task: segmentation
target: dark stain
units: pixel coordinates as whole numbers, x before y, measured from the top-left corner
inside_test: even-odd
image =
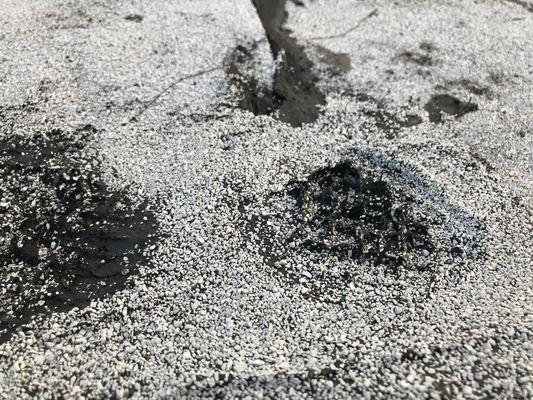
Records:
[[[222,399],[226,398],[228,392],[245,391],[252,393],[262,392],[265,398],[280,398],[285,393],[291,393],[296,398],[335,398],[335,387],[349,385],[352,396],[360,399],[365,392],[365,388],[345,373],[348,369],[345,360],[341,361],[336,359],[333,367],[326,367],[318,369],[306,369],[296,372],[278,372],[271,374],[260,374],[252,375],[228,373],[218,373],[218,379],[213,385],[208,383],[206,376],[195,376],[196,383],[185,385],[179,389],[179,397],[192,397]],[[361,357],[356,352],[355,361],[361,363]],[[331,387],[324,385],[324,381],[331,382]]]
[[[430,42],[421,42],[419,46],[420,49],[426,52],[432,52],[436,50],[436,46]]]
[[[0,343],[5,341],[22,325],[29,322],[34,316],[85,306],[93,299],[109,295],[125,287],[127,275],[135,272],[139,263],[148,261],[143,253],[157,230],[155,217],[147,205],[132,202],[124,191],[110,189],[102,179],[97,161],[80,156],[86,138],[94,132],[94,127],[88,126],[72,135],[59,130],[27,136],[12,134],[0,140],[0,231],[2,239],[0,243]]]
[[[229,73],[234,76],[234,81],[244,97],[239,106],[258,115],[271,115],[280,120],[296,127],[316,121],[321,113],[319,107],[327,102],[324,95],[317,87],[318,77],[313,71],[314,64],[307,58],[304,48],[297,43],[296,39],[290,36],[290,31],[283,27],[287,18],[285,8],[286,0],[252,0],[266,33],[273,58],[280,61],[273,78],[272,89],[259,87],[256,80],[247,78],[241,73],[243,57],[248,56],[242,47],[237,50],[237,54],[230,64]]]
[[[334,75],[344,74],[350,71],[352,67],[350,58],[347,53],[337,53],[330,50],[322,46],[316,45],[315,47],[320,61],[328,66],[329,72]]]
[[[85,29],[89,27],[93,22],[103,22],[100,20],[94,21],[93,17],[80,8],[76,10],[71,10],[70,13],[65,14],[59,11],[54,11],[44,14],[44,18],[46,18],[46,23],[50,28],[59,30],[60,29]]]
[[[136,14],[129,14],[124,17],[125,20],[134,22],[138,23],[142,22],[144,18],[142,15]]]
[[[387,133],[387,136],[390,140],[394,138],[402,128],[409,128],[417,125],[423,122],[420,116],[413,114],[407,114],[405,118],[401,118],[389,111],[387,109],[383,102],[374,97],[362,92],[356,92],[346,91],[345,95],[354,97],[358,102],[365,103],[369,103],[370,107],[364,106],[361,112],[366,116],[370,117],[377,128]]]
[[[415,126],[423,122],[420,116],[409,114],[403,119],[388,111],[382,106],[378,106],[374,109],[363,109],[363,114],[373,119],[374,125],[384,132],[387,132],[387,137],[392,140],[400,130],[402,128],[407,128]]]
[[[458,82],[462,87],[463,87],[469,91],[471,93],[478,96],[484,96],[488,98],[492,98],[492,92],[490,88],[486,86],[483,86],[477,83],[467,79],[463,79]]]
[[[250,111],[255,115],[270,115],[276,110],[278,106],[277,102],[269,89],[259,84],[255,77],[249,75],[245,76],[243,72],[243,66],[252,60],[252,52],[256,46],[248,47],[238,45],[231,56],[231,61],[226,71],[230,77],[230,85],[234,85],[238,88],[242,95],[237,104],[239,108]]]
[[[478,83],[468,79],[462,79],[458,80],[453,80],[449,81],[444,85],[437,85],[435,88],[438,90],[447,90],[451,87],[460,87],[465,89],[472,94],[478,96],[483,96],[489,99],[492,99],[494,95],[493,91],[487,86],[482,85]]]
[[[488,76],[489,80],[495,84],[499,86],[503,85],[505,83],[506,77],[504,73],[500,71],[491,71]]]
[[[472,151],[471,154],[473,158],[489,172],[493,172],[495,171],[495,167],[482,155],[475,151]]]
[[[420,116],[413,114],[407,114],[405,118],[402,122],[403,126],[406,127],[410,127],[418,125],[421,123],[422,123],[422,119]]]
[[[454,116],[458,118],[468,113],[473,112],[478,110],[478,105],[470,101],[464,102],[453,96],[446,94],[437,94],[432,96],[424,108],[428,112],[430,121],[434,123],[438,123],[442,122],[442,113]]]
[[[355,259],[369,259],[377,263],[385,263],[395,272],[400,265],[405,263],[404,255],[409,251],[425,249],[431,251],[432,247],[427,228],[423,221],[416,221],[410,214],[410,199],[403,193],[394,192],[386,182],[372,176],[368,171],[362,172],[347,161],[333,166],[314,171],[305,181],[291,182],[289,192],[297,201],[301,223],[296,232],[287,240],[300,242],[305,247],[314,251],[332,251],[339,254],[346,254]]]

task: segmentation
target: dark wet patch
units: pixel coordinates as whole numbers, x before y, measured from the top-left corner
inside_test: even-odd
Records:
[[[322,46],[316,45],[313,47],[316,49],[320,62],[326,64],[330,73],[334,75],[344,74],[350,71],[352,67],[350,58],[347,53],[337,53],[330,50]]]
[[[453,80],[449,81],[444,85],[436,85],[435,88],[436,90],[443,91],[449,90],[450,88],[457,87],[465,89],[472,94],[476,96],[482,96],[488,99],[492,99],[494,96],[493,90],[489,87],[468,79],[461,79],[459,80]]]
[[[280,398],[285,393],[290,393],[295,398],[335,398],[335,387],[349,385],[351,395],[360,398],[365,392],[365,388],[347,373],[348,368],[342,369],[347,364],[346,360],[340,361],[336,360],[333,366],[321,368],[309,368],[296,372],[278,372],[271,374],[258,374],[254,375],[229,373],[219,373],[217,382],[210,383],[208,377],[196,375],[193,383],[186,385],[179,389],[177,397],[192,397],[221,399],[226,398],[228,392],[262,393],[262,397],[271,398]],[[360,362],[362,357],[355,352],[354,360]]]
[[[142,15],[136,14],[129,14],[124,17],[125,20],[139,23],[143,21],[144,17]]]
[[[230,78],[230,85],[236,86],[240,93],[241,97],[237,102],[238,107],[251,112],[255,115],[271,115],[277,109],[278,105],[276,100],[271,91],[263,85],[258,82],[257,78],[243,72],[244,66],[252,61],[252,51],[256,48],[255,44],[251,49],[240,45],[234,49],[227,71]]]
[[[283,27],[287,18],[285,8],[286,0],[252,0],[266,33],[273,59],[278,61],[278,65],[274,74],[271,88],[259,86],[257,80],[246,76],[242,71],[244,62],[251,57],[242,46],[236,50],[236,54],[231,61],[228,72],[244,98],[240,101],[239,106],[258,115],[270,115],[295,127],[316,121],[321,113],[319,107],[327,102],[324,95],[317,87],[318,77],[313,71],[314,64],[306,56],[304,47],[299,45],[295,38],[291,37],[289,31]]]
[[[415,169],[391,156],[376,152],[354,150],[349,160],[314,171],[304,179],[291,181],[281,190],[270,195],[267,200],[268,212],[251,215],[243,210],[249,222],[240,225],[255,244],[266,264],[279,273],[282,279],[301,288],[303,296],[328,303],[343,304],[351,285],[390,287],[389,295],[397,301],[403,296],[401,287],[394,283],[409,280],[409,285],[418,287],[419,301],[423,301],[443,282],[450,284],[463,278],[468,264],[467,260],[481,261],[485,256],[483,251],[485,231],[473,216],[450,203],[440,189]],[[441,265],[446,265],[445,272],[438,272]]]
[[[413,114],[407,114],[404,120],[401,122],[403,127],[410,127],[418,125],[422,123],[422,119],[420,116]]]
[[[404,118],[400,118],[396,115],[388,111],[383,106],[379,106],[375,109],[363,109],[363,114],[374,119],[374,125],[379,128],[379,129],[388,133],[387,137],[390,139],[394,138],[400,129],[412,127],[422,123],[421,117],[411,114],[408,115]]]
[[[494,172],[495,168],[484,156],[477,152],[473,151],[472,150],[471,154],[473,158],[489,172]],[[472,167],[479,167],[473,163],[472,163],[469,165]]]
[[[110,189],[100,176],[98,161],[80,156],[85,138],[94,132],[94,127],[88,126],[72,135],[59,130],[28,136],[11,134],[0,141],[0,230],[2,237],[0,244],[0,342],[7,340],[16,329],[36,316],[85,306],[93,299],[114,293],[125,287],[127,275],[135,272],[139,263],[147,262],[143,252],[156,231],[156,221],[147,204],[134,203],[124,192]]]
[[[395,138],[399,131],[403,128],[409,128],[417,125],[423,122],[420,116],[413,114],[408,114],[403,117],[401,117],[389,111],[382,102],[374,97],[362,92],[351,93],[353,92],[348,91],[343,94],[354,97],[358,102],[364,103],[368,103],[368,106],[365,105],[361,110],[362,114],[372,119],[374,124],[378,129],[387,133],[387,138],[391,139]]]
[[[505,83],[506,79],[506,75],[503,72],[499,71],[491,71],[488,75],[488,79],[493,83],[499,86],[501,86]]]
[[[463,87],[469,91],[469,92],[478,96],[484,96],[490,98],[492,97],[492,92],[490,88],[486,86],[481,85],[477,83],[467,79],[463,79],[458,82],[462,87]]]
[[[442,122],[442,114],[444,113],[459,118],[464,115],[478,110],[478,105],[470,101],[465,102],[453,96],[446,94],[437,94],[432,96],[424,108],[428,112],[430,121],[434,123],[438,123]]]
[[[44,19],[43,23],[48,27],[55,30],[66,29],[85,29],[95,22],[103,22],[100,20],[94,21],[93,16],[89,15],[84,9],[70,9],[68,10],[56,11],[48,12],[43,15]]]
[[[427,52],[432,52],[436,50],[436,46],[430,42],[422,42],[419,44],[419,48],[424,51]]]
[[[416,221],[409,212],[411,200],[404,194],[393,190],[386,182],[374,177],[367,171],[363,173],[348,162],[343,162],[334,166],[321,169],[314,172],[304,181],[290,183],[288,193],[295,198],[298,206],[298,217],[300,224],[288,241],[295,241],[313,251],[329,251],[355,259],[366,260],[385,264],[396,272],[399,266],[405,264],[405,256],[409,251],[425,249],[430,252],[432,248],[427,228],[423,221]]]

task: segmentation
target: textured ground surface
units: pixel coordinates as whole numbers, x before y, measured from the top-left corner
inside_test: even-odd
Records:
[[[533,3],[528,0],[449,1],[255,0],[109,1],[2,0],[0,16],[0,398],[117,398],[341,398],[524,399],[532,397],[533,131]]]

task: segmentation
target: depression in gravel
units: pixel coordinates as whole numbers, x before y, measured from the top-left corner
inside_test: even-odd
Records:
[[[533,0],[154,0],[0,0],[0,399],[140,399],[367,399],[478,400],[533,399]]]

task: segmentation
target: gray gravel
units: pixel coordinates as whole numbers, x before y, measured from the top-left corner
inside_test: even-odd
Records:
[[[525,399],[533,397],[532,375],[533,143],[533,5],[530,1],[354,2],[350,0],[287,2],[287,25],[314,62],[327,100],[318,121],[295,128],[269,115],[256,116],[235,106],[239,93],[228,82],[226,63],[236,46],[257,43],[251,73],[268,88],[275,68],[262,26],[252,2],[245,0],[138,1],[3,0],[0,12],[0,135],[29,135],[57,128],[71,133],[88,124],[96,127],[85,152],[98,159],[109,187],[128,191],[130,198],[150,203],[158,221],[159,239],[125,289],[112,296],[93,299],[89,305],[37,317],[0,346],[0,399],[93,398],[336,398]],[[430,219],[429,232],[436,250],[411,254],[397,277],[376,263],[305,250],[299,243],[285,245],[295,205],[286,191],[291,181],[305,181],[314,171],[346,161],[380,176],[394,190],[411,196],[414,215]],[[449,94],[479,109],[456,117],[444,113],[441,123],[430,122],[425,106],[434,94]],[[318,46],[349,58],[352,69],[333,73]],[[389,116],[419,115],[422,123],[405,128],[382,122]],[[408,268],[422,263],[431,264],[429,269]],[[344,270],[350,273],[349,281],[340,279]],[[460,247],[460,261],[451,253]]]

